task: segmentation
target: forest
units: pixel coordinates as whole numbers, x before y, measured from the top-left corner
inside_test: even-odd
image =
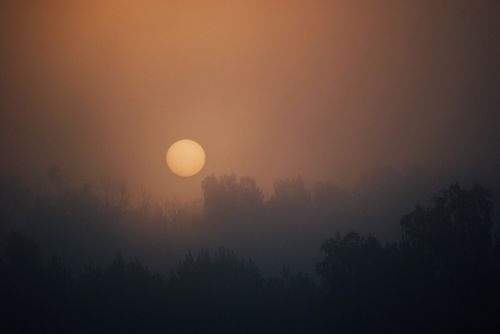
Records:
[[[276,183],[273,197],[266,200],[253,179],[209,176],[203,182],[203,203],[200,210],[174,203],[156,206],[144,199],[140,205],[131,205],[126,187],[107,184],[100,193],[90,186],[75,188],[66,186],[60,170],[53,168],[48,174],[52,186],[44,193],[36,193],[11,180],[2,182],[1,196],[0,327],[2,333],[251,333],[480,332],[497,328],[500,308],[500,239],[495,231],[493,198],[490,189],[479,185],[467,187],[453,184],[435,194],[429,204],[418,205],[401,217],[399,237],[384,241],[373,234],[340,230],[333,214],[325,214],[324,208],[343,207],[326,197],[311,196],[299,179]],[[289,263],[307,247],[317,256],[304,256],[303,261],[310,261],[311,271],[302,271]],[[286,242],[291,247],[302,238],[320,241],[308,243],[284,256],[275,256]],[[275,270],[262,270],[258,262],[246,254],[257,254],[263,251]],[[145,248],[144,244],[150,244],[151,257],[136,251]],[[317,193],[326,193],[329,187],[317,187]],[[253,252],[244,244],[256,244]],[[328,230],[313,227],[328,226]],[[213,237],[225,233],[224,238]]]

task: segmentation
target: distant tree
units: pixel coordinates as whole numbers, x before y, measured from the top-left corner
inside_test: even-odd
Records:
[[[298,213],[304,213],[309,212],[312,208],[312,199],[310,191],[306,187],[301,177],[296,178],[283,180],[279,181],[274,184],[274,192],[269,201],[269,206],[273,209],[279,212],[295,215]]]
[[[244,220],[257,215],[262,212],[263,202],[263,194],[257,185],[254,179],[250,177],[242,177],[238,180],[235,175],[223,175],[218,178],[214,175],[210,175],[203,180],[202,185],[204,199],[205,213],[210,219],[217,220]]]

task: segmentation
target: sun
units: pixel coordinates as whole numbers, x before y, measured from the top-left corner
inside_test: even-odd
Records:
[[[168,150],[166,156],[166,163],[170,170],[175,174],[182,177],[190,177],[195,175],[201,171],[205,165],[206,157],[205,151],[201,145],[194,141],[189,139],[183,139],[172,144]]]

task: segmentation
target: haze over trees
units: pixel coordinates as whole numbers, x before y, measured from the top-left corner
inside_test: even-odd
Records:
[[[351,198],[356,195],[327,184],[318,184],[310,191],[300,178],[277,182],[273,194],[267,199],[251,177],[211,176],[203,180],[204,206],[197,209],[175,202],[157,205],[144,198],[140,205],[132,206],[125,185],[102,181],[102,189],[98,190],[89,185],[74,189],[65,184],[62,172],[55,168],[47,173],[55,188],[49,193],[35,193],[11,181],[3,182],[1,189],[2,254],[0,264],[1,332],[82,332],[153,332],[198,333],[203,331],[223,333],[313,333],[382,331],[419,333],[423,332],[478,331],[494,326],[500,305],[500,238],[494,234],[494,204],[490,191],[482,186],[463,187],[452,185],[437,193],[429,205],[415,207],[400,219],[400,237],[384,240],[371,233],[341,230],[336,220],[357,205]]]

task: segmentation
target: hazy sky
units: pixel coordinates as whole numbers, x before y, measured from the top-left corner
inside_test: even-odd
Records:
[[[49,165],[58,164],[75,179],[94,180],[105,174],[120,177],[136,188],[142,186],[155,195],[184,197],[199,193],[200,179],[211,173],[231,173],[253,175],[267,190],[275,179],[301,175],[309,182],[325,178],[345,186],[352,185],[360,175],[382,164],[399,169],[420,168],[441,175],[496,176],[500,168],[500,1],[493,1],[175,1],[49,0],[27,1],[13,0],[0,3],[0,149],[2,173],[42,177]],[[178,179],[165,168],[165,151],[173,141],[187,137],[201,142],[207,153],[207,164],[202,173],[191,179]]]

